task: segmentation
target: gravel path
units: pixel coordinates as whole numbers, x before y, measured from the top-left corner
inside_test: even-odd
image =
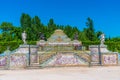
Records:
[[[0,80],[120,80],[120,66],[116,66],[114,67],[89,67],[91,68],[87,67],[68,67],[54,68],[50,68],[38,69],[22,70],[0,70]]]

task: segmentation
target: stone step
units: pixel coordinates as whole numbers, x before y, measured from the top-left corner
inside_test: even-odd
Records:
[[[37,63],[34,63],[30,64],[30,66],[39,66],[41,64]]]
[[[0,66],[0,70],[6,69],[5,66]]]
[[[94,66],[100,66],[100,63],[98,62],[91,62],[91,65]]]
[[[98,64],[100,62],[90,62],[93,64]]]
[[[38,63],[31,63],[33,64],[29,64],[31,65],[26,68],[28,69],[40,69],[40,64]]]
[[[27,67],[27,69],[40,69],[42,67],[38,66],[31,66]]]

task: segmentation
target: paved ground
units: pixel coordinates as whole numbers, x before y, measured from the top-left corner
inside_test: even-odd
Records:
[[[69,67],[55,68],[51,68],[39,69],[23,70],[0,70],[0,80],[120,80],[120,65],[118,68],[118,66],[116,67],[90,67],[92,68],[84,67]]]

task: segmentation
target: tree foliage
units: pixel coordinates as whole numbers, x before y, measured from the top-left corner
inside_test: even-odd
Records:
[[[94,27],[94,23],[92,19],[89,16],[87,19],[86,24],[86,28],[85,28],[82,30],[80,30],[76,27],[69,25],[57,25],[54,20],[54,19],[51,18],[48,22],[47,26],[46,24],[45,26],[41,21],[41,19],[37,16],[32,17],[28,14],[23,13],[20,18],[20,27],[13,26],[12,23],[6,22],[1,23],[0,28],[1,33],[0,36],[0,41],[4,42],[11,41],[17,41],[21,42],[22,38],[21,40],[21,33],[25,30],[27,34],[27,41],[29,42],[33,41],[37,41],[41,38],[38,37],[40,37],[39,33],[41,32],[45,35],[46,39],[50,37],[51,35],[52,33],[53,35],[54,30],[58,29],[62,29],[67,35],[67,36],[73,40],[74,38],[74,36],[77,32],[78,36],[78,40],[83,42],[83,41],[87,41],[88,42],[93,41],[98,42],[99,40],[99,36],[104,32],[100,31],[95,31]],[[111,41],[115,42],[116,41],[120,41],[120,38],[118,37],[114,38],[106,38],[106,41]],[[88,44],[84,42],[83,44],[83,45]],[[111,47],[110,49],[112,49]]]
[[[87,37],[90,41],[94,41],[96,39],[94,27],[93,20],[92,19],[88,17],[87,20],[86,24],[87,28],[85,29],[85,33]]]

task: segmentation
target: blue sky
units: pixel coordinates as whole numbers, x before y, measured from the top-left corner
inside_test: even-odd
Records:
[[[106,34],[107,38],[109,36],[113,37],[120,36],[120,0],[1,0],[0,3],[0,23],[4,22],[4,21],[13,23],[13,25],[18,26],[20,26],[20,17],[22,13],[26,13],[33,17],[36,15],[41,19],[42,23],[46,25],[51,17],[52,18],[53,18],[55,23],[57,24],[64,25],[68,25],[76,26],[81,30],[86,27],[85,23],[88,16],[89,17],[94,20],[94,27],[97,32],[98,30],[102,31]]]

